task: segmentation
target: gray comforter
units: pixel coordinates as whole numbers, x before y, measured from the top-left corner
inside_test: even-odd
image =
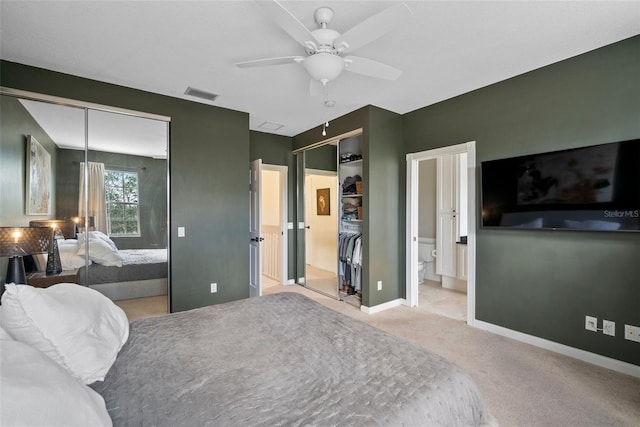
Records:
[[[159,317],[136,320],[131,323],[130,336],[104,381],[92,385],[104,398],[115,426],[466,426],[488,425],[492,422],[470,377],[456,366],[441,357],[385,332],[326,308],[304,296],[294,293],[278,293]]]

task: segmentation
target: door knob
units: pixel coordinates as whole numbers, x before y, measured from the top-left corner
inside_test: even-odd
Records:
[[[259,242],[260,242],[264,240],[264,238],[260,237],[257,237],[249,239],[252,241]]]
[[[307,226],[304,228],[309,229],[310,229],[310,226]]]

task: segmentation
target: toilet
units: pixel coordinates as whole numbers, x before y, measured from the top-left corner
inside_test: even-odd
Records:
[[[425,280],[429,280],[439,282],[441,281],[441,276],[435,273],[435,239],[428,237],[419,237],[418,242],[418,274],[419,284]]]

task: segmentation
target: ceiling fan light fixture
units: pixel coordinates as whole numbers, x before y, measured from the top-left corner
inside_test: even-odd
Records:
[[[303,63],[304,67],[312,78],[321,82],[324,84],[337,78],[341,73],[344,68],[344,62],[342,58],[336,55],[330,54],[332,53],[321,52],[306,58]]]

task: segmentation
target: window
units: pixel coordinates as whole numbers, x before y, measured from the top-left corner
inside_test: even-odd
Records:
[[[135,237],[140,236],[139,211],[138,182],[138,174],[134,172],[130,172],[111,170],[105,170],[105,193],[107,213],[107,231],[110,236],[124,236]]]

